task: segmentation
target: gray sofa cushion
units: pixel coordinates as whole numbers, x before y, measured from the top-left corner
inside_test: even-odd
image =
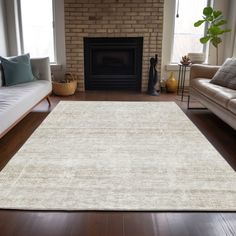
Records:
[[[4,79],[4,75],[2,65],[0,62],[0,87],[4,86],[5,82]]]
[[[3,76],[1,67],[1,63],[0,66],[0,87],[4,86],[3,85]]]
[[[211,83],[225,87],[227,87],[232,89],[236,89],[236,58],[228,58],[220,68],[210,82]]]

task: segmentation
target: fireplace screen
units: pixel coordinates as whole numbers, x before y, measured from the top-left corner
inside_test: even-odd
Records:
[[[131,75],[135,73],[135,49],[117,50],[119,49],[94,49],[92,52],[92,73],[96,75]]]
[[[85,38],[84,40],[85,52],[84,56],[85,60],[85,83],[86,89],[126,89],[141,90],[141,79],[142,57],[142,38]]]

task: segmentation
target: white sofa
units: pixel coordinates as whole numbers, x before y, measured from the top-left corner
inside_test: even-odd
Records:
[[[31,59],[31,63],[33,75],[38,79],[34,81],[7,87],[3,86],[3,74],[0,66],[0,138],[4,136],[9,130],[29,113],[33,107],[34,107],[44,99],[46,98],[50,106],[49,96],[52,90],[51,77],[51,72],[50,67],[49,58],[39,58],[35,59]]]

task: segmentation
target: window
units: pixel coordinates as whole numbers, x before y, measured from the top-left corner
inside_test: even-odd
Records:
[[[42,57],[49,56],[51,62],[55,62],[54,38],[53,19],[53,0],[20,0],[20,23],[21,45],[23,53],[30,53],[30,57]]]
[[[179,17],[175,19],[174,35],[172,55],[172,63],[176,63],[180,62],[182,56],[187,54],[190,52],[196,53],[200,53],[205,51],[205,46],[200,43],[199,39],[204,36],[204,27],[200,27],[196,28],[193,26],[196,21],[202,18],[202,14],[203,8],[207,6],[208,2],[207,0],[179,0]],[[178,0],[176,0],[176,10],[178,7]]]

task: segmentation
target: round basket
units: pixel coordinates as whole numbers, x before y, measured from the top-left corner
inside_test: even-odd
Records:
[[[66,96],[73,95],[75,93],[77,86],[77,80],[75,80],[73,75],[70,73],[66,73],[65,76],[65,81],[61,82],[53,81],[52,84],[53,93],[56,95],[62,96]]]

